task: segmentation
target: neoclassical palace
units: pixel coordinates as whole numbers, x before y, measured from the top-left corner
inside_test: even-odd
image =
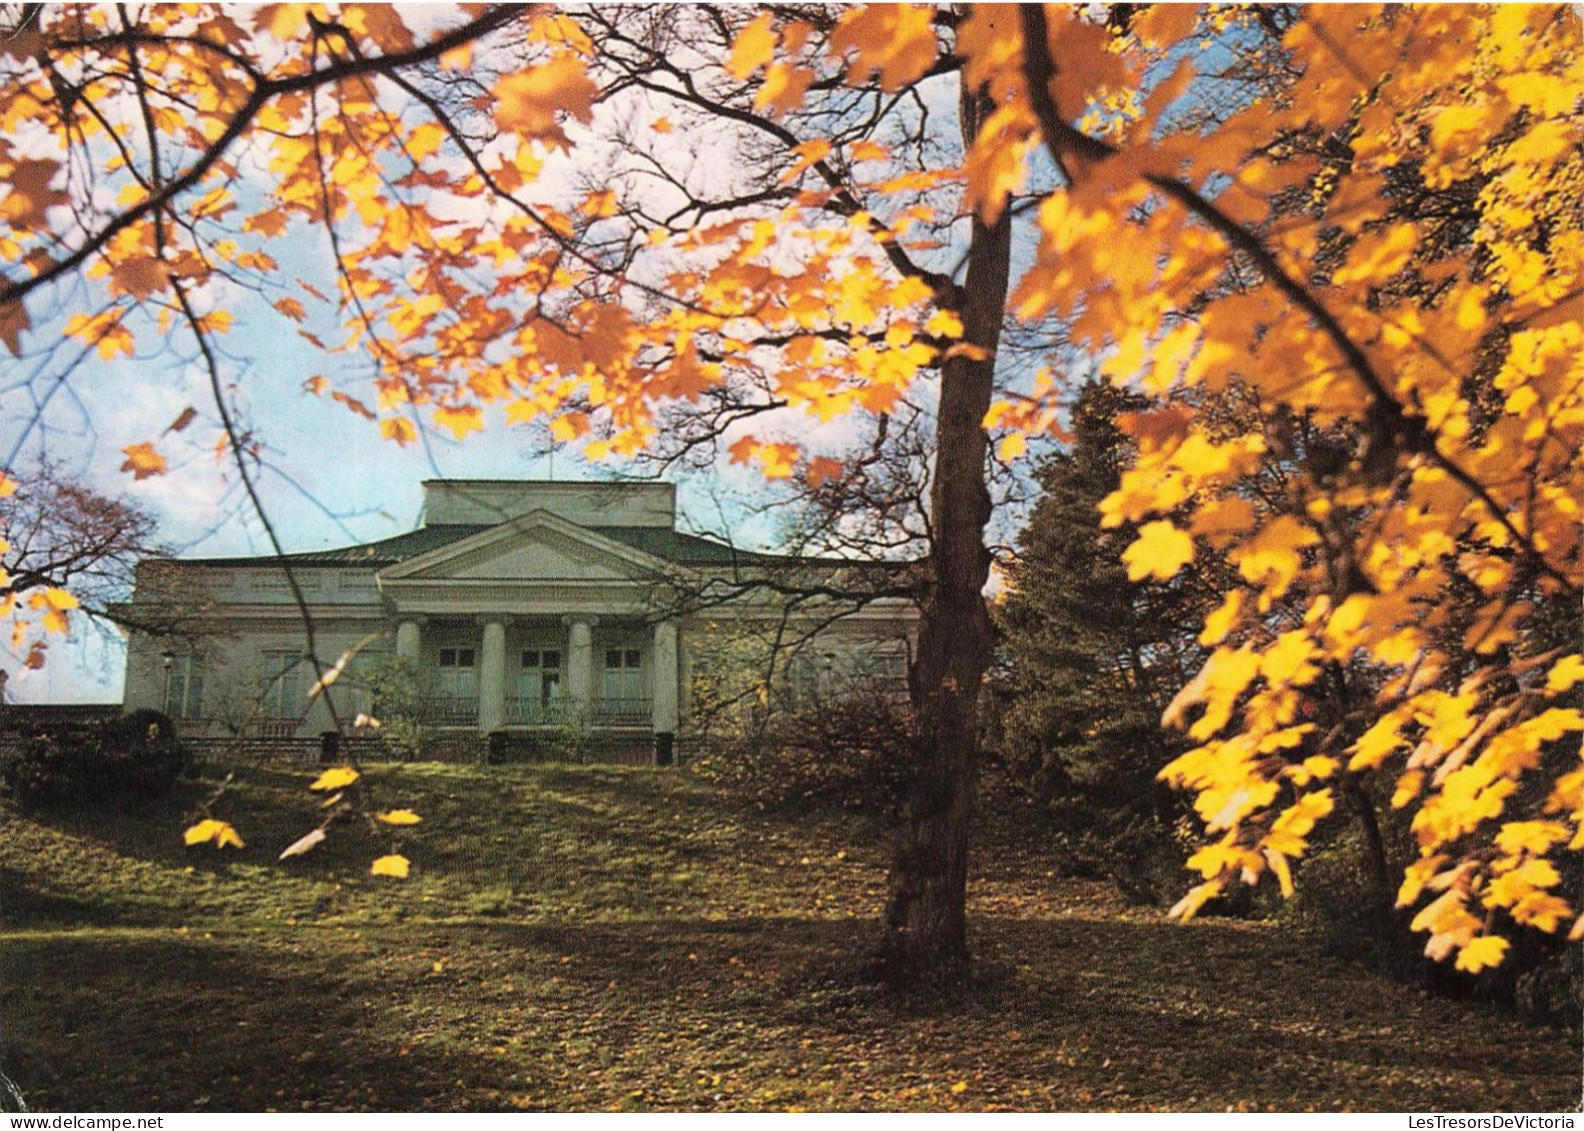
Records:
[[[662,758],[688,720],[690,686],[713,664],[742,663],[747,651],[708,647],[733,634],[785,643],[794,650],[780,669],[805,675],[833,669],[894,684],[903,676],[917,611],[900,597],[842,602],[828,596],[865,571],[848,561],[747,552],[678,530],[674,485],[439,479],[425,483],[423,522],[412,532],[359,546],[297,554],[276,558],[225,558],[145,563],[125,619],[134,624],[180,625],[179,631],[130,632],[125,706],[164,709],[188,734],[306,737],[346,729],[369,706],[366,676],[402,656],[416,677],[418,719],[430,729],[489,734],[572,726],[631,737],[653,734]],[[323,694],[309,695],[320,671],[351,651],[355,657]],[[795,597],[803,583],[824,596]],[[297,595],[310,612],[306,628]]]

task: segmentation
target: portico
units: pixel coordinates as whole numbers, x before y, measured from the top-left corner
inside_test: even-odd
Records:
[[[464,617],[407,615],[395,623],[396,650],[419,676],[422,721],[433,726],[471,728],[484,732],[541,727],[644,728],[659,734],[674,733],[678,725],[680,686],[677,625],[672,621],[573,613],[558,618],[496,612]]]
[[[678,724],[680,685],[677,625],[667,614],[672,573],[665,562],[544,510],[537,510],[378,571],[375,581],[390,612],[397,650],[419,676],[425,722],[433,726],[472,727],[483,732],[540,727],[642,728],[673,735]]]

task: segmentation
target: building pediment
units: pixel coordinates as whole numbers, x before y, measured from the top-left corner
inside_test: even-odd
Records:
[[[651,579],[668,571],[667,562],[591,531],[541,509],[389,567],[377,574],[382,587],[388,583],[457,581],[462,583],[615,582]]]

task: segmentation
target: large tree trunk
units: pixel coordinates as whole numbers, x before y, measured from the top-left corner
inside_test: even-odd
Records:
[[[884,978],[894,986],[943,988],[963,981],[968,965],[965,906],[970,821],[977,764],[977,699],[991,656],[991,627],[983,596],[990,560],[983,538],[991,504],[985,480],[987,439],[982,423],[994,388],[995,359],[1009,283],[1010,223],[1005,211],[992,227],[974,217],[966,279],[956,298],[966,341],[982,349],[983,357],[954,356],[943,363],[934,478],[931,489],[933,536],[931,570],[911,684],[918,731],[915,771],[907,803],[906,824],[892,864],[882,958]],[[966,147],[994,106],[976,92],[964,92],[961,118]]]

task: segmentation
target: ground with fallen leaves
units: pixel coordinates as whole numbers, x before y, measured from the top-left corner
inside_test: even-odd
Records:
[[[1316,944],[1270,923],[1210,919],[1184,927],[1125,903],[1105,884],[1064,879],[1040,839],[989,813],[970,904],[979,983],[953,1003],[898,1002],[864,982],[884,893],[887,836],[867,817],[745,814],[684,772],[613,768],[401,766],[370,769],[379,804],[422,813],[401,844],[414,866],[407,881],[367,875],[385,843],[348,824],[307,857],[277,864],[276,855],[315,823],[310,770],[251,768],[215,807],[247,840],[245,849],[182,848],[183,817],[214,785],[193,781],[153,807],[36,814],[0,806],[0,1066],[37,1110],[996,1110],[1139,1109],[1577,1110],[1581,1057],[1572,1037],[1480,1006],[1447,1000],[1322,954]]]

